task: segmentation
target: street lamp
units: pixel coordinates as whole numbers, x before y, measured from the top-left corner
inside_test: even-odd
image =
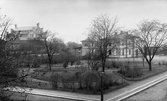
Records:
[[[101,82],[101,101],[103,101],[103,80],[104,72],[102,71],[100,72]]]

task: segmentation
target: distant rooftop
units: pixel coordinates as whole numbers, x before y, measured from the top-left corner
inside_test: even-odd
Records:
[[[77,46],[79,47],[75,47],[74,49],[82,49],[82,46]]]
[[[15,31],[25,31],[32,30],[37,26],[32,26],[34,27],[19,27],[12,29]]]
[[[94,41],[89,38],[86,39],[81,41],[82,42],[89,42]]]
[[[39,28],[39,23],[37,23],[36,26],[23,27],[18,27],[15,23],[15,28],[14,28],[11,30],[18,31],[25,31],[34,30],[35,28]]]

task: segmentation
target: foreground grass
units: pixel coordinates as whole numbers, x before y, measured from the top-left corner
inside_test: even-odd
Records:
[[[115,79],[116,82],[118,80],[123,83],[114,86],[108,87],[110,88],[106,90],[103,92],[107,93],[118,89],[124,87],[128,85],[127,82],[124,81],[124,79],[130,81],[138,81],[149,78],[150,77],[161,73],[167,71],[167,66],[165,65],[163,65],[153,64],[152,71],[149,71],[146,63],[144,64],[144,68],[142,62],[138,62],[134,63],[130,63],[130,65],[137,65],[142,71],[142,75],[139,77],[135,78],[131,78],[125,77],[115,72],[113,73],[111,69],[107,69],[106,72],[111,78]],[[24,83],[20,84],[20,86],[30,87],[32,88],[49,89],[53,89],[51,82],[51,76],[57,73],[61,73],[63,74],[68,73],[72,74],[79,70],[75,68],[66,68],[66,69],[62,67],[55,67],[57,68],[53,68],[52,71],[45,72],[43,71],[36,71],[37,73],[37,75],[34,75],[33,78],[38,80],[27,81]],[[84,89],[69,89],[59,88],[55,90],[61,90],[65,91],[81,93],[88,94],[100,94],[98,93],[93,93]],[[41,80],[43,81],[40,81]]]
[[[144,67],[143,68],[143,63],[139,63],[139,62],[135,64],[130,64],[132,65],[136,65],[141,69],[142,73],[143,74],[139,77],[133,78],[126,77],[122,75],[117,73],[119,75],[126,80],[133,81],[140,81],[148,78],[159,74],[164,72],[167,71],[167,65],[164,65],[152,64],[152,71],[149,71],[149,68],[147,64],[148,63],[144,63]]]
[[[34,71],[36,72],[33,76],[32,74],[33,79],[29,80],[26,80],[26,81],[19,84],[19,86],[34,88],[45,89],[55,89],[52,85],[52,75],[54,75],[58,73],[61,74],[65,74],[63,75],[67,74],[65,73],[73,75],[75,73],[79,71],[84,71],[79,69],[73,68],[66,68],[68,69],[60,68],[61,67],[52,69],[52,71],[44,72],[46,71]],[[123,79],[117,75],[113,74],[111,70],[107,70],[106,73],[110,78],[114,80],[114,82],[111,86],[110,85],[108,89],[104,90],[104,93],[107,93],[123,87],[128,85],[127,83],[123,81]],[[100,91],[96,91],[96,92],[92,90],[89,90],[85,88],[78,88],[79,84],[77,83],[75,83],[75,85],[74,89],[72,88],[68,88],[60,87],[56,88],[56,90],[65,91],[81,93],[88,94],[100,94]],[[61,83],[60,86],[62,85]]]

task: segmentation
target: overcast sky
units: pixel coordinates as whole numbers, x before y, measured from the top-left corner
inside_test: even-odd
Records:
[[[158,19],[162,22],[167,23],[167,0],[0,0],[0,8],[1,6],[0,14],[2,14],[6,15],[12,19],[13,20],[13,24],[12,28],[16,23],[19,27],[31,26],[35,26],[39,21],[40,25],[40,26],[44,28],[44,30],[49,30],[53,32],[57,32],[58,34],[57,36],[61,38],[66,42],[71,41],[79,42],[84,39],[86,38],[87,30],[87,29],[90,25],[92,20],[99,15],[103,14],[107,14],[111,17],[117,17],[118,19],[118,25],[124,29],[127,29],[125,30],[136,28],[136,25],[143,19]]]

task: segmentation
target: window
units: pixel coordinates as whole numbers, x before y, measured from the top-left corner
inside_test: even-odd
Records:
[[[109,50],[109,55],[111,55],[111,50]]]
[[[131,49],[129,49],[129,55],[131,55]]]
[[[129,45],[131,45],[131,41],[129,39],[128,44]]]
[[[138,57],[138,49],[136,49],[136,57]]]
[[[114,51],[114,55],[118,54],[117,53],[115,49]]]
[[[122,49],[122,55],[124,55],[124,49]]]
[[[87,42],[86,44],[85,42],[85,46],[88,46]]]

